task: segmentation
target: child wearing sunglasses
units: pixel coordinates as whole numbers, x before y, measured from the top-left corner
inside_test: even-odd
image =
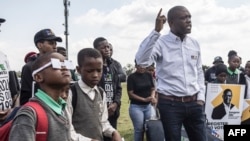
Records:
[[[34,97],[29,100],[39,103],[45,111],[47,115],[48,119],[48,130],[49,132],[47,138],[48,141],[60,140],[63,141],[70,141],[69,126],[68,119],[66,118],[64,110],[66,103],[60,96],[64,94],[61,93],[65,93],[65,87],[69,85],[71,80],[70,70],[73,65],[69,61],[65,60],[65,56],[55,52],[51,53],[47,53],[42,56],[38,57],[35,61],[32,67],[33,72],[32,74],[33,78],[40,88],[39,88]],[[13,121],[10,133],[10,138],[9,136],[10,141],[36,141],[36,129],[37,117],[35,112],[31,108],[27,106],[23,106],[18,112],[14,120]]]

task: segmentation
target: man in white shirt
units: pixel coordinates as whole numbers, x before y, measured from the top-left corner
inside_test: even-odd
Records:
[[[207,138],[205,124],[206,120],[204,108],[205,96],[205,87],[204,74],[202,69],[201,54],[199,43],[194,39],[188,36],[187,34],[191,33],[191,13],[183,6],[175,6],[168,11],[168,16],[161,15],[162,8],[158,13],[155,24],[155,28],[148,37],[145,38],[141,44],[136,56],[137,63],[142,66],[147,67],[154,62],[156,63],[157,88],[158,98],[158,105],[165,134],[166,141],[181,141],[181,129],[183,125],[187,132],[190,141],[207,141]],[[161,36],[160,32],[167,20],[170,28],[169,34]]]

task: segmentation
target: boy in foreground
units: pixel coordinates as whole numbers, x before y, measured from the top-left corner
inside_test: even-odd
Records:
[[[105,96],[107,95],[105,93],[101,88],[97,86],[100,80],[102,75],[103,63],[102,57],[99,51],[95,49],[91,48],[86,48],[79,51],[77,58],[78,62],[78,66],[76,68],[78,73],[81,75],[81,79],[73,85],[75,86],[76,93],[73,95],[77,97],[75,102],[75,106],[72,105],[72,89],[69,93],[69,96],[67,100],[67,109],[68,115],[72,115],[72,123],[76,132],[84,136],[101,141],[103,141],[103,135],[112,138],[112,141],[122,141],[121,137],[118,131],[113,128],[110,124],[108,120],[108,114]],[[91,139],[88,140],[91,141]]]
[[[69,69],[72,69],[72,65],[69,61],[65,60],[65,57],[58,53],[55,52],[51,53],[47,53],[37,58],[32,67],[33,72],[32,75],[37,84],[39,85],[40,89],[35,93],[35,97],[31,98],[30,101],[36,102],[40,104],[47,114],[48,122],[48,130],[47,141],[53,141],[57,140],[64,141],[70,141],[69,126],[68,119],[66,118],[64,110],[66,103],[60,96],[65,92],[65,87],[70,84],[71,77]],[[9,140],[12,141],[36,141],[36,135],[37,117],[35,111],[31,108],[27,106],[23,106],[18,112],[12,124]]]

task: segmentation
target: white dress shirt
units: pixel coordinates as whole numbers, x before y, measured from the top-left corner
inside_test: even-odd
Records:
[[[167,95],[172,95],[180,97],[185,96],[190,96],[198,93],[197,99],[200,100],[205,101],[205,89],[204,74],[202,69],[201,54],[199,45],[197,41],[187,35],[183,40],[183,41],[177,36],[170,32],[166,35],[160,36],[162,35],[154,30],[146,39],[144,39],[140,46],[136,55],[136,60],[139,65],[146,67],[150,65],[154,62],[156,62],[156,75],[158,79],[157,82],[157,92]]]

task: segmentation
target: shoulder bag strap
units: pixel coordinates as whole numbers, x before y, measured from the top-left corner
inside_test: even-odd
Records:
[[[30,101],[26,103],[25,106],[28,106],[35,110],[37,116],[37,120],[36,135],[36,141],[47,141],[48,131],[48,118],[46,113],[42,106],[37,102],[34,102]]]

